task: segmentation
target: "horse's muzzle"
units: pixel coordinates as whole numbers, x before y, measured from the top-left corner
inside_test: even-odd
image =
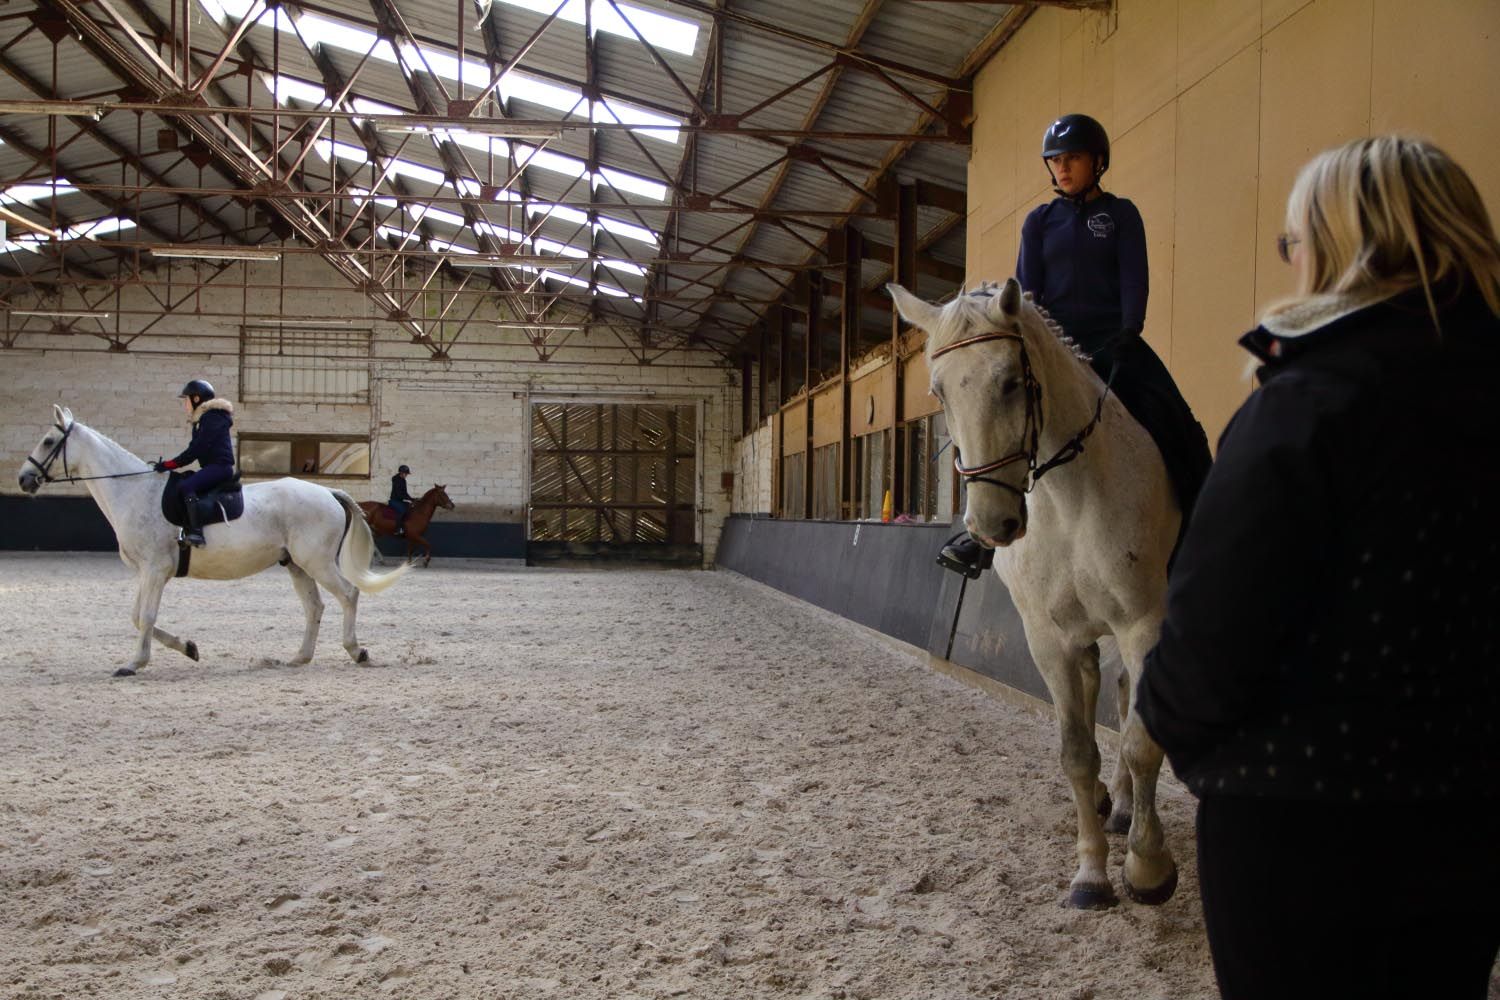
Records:
[[[39,476],[35,472],[27,471],[19,475],[19,486],[22,491],[28,495],[36,493],[40,488],[42,484]]]

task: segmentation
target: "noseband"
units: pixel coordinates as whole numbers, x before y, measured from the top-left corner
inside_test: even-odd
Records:
[[[1044,424],[1041,386],[1034,373],[1024,337],[1019,334],[996,331],[952,343],[933,351],[931,361],[957,349],[991,341],[1014,340],[1019,344],[1026,409],[1020,450],[988,463],[972,466],[963,466],[960,455],[955,452],[954,469],[967,482],[994,485],[1016,494],[1023,499],[1046,473],[1076,459],[1084,451],[1084,443],[1101,420],[1104,401],[1109,393],[1118,369],[1118,358],[1114,364],[1090,421],[1059,448],[1053,456],[1044,462],[1038,462],[1040,439]],[[1027,480],[1024,489],[996,479],[987,478],[986,474],[1021,461],[1026,462]]]
[[[43,461],[38,462],[28,454],[26,461],[37,468],[43,482],[48,483],[57,482],[50,474],[50,469],[58,456],[62,456],[64,467],[64,480],[71,480],[65,448],[67,440],[74,425],[72,424],[65,428],[60,423],[52,425],[61,432],[61,436]]]

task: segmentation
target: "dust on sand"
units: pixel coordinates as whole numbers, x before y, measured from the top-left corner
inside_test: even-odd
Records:
[[[316,659],[307,667],[284,666],[300,642],[301,608],[279,570],[237,583],[173,582],[159,624],[199,642],[201,664],[159,647],[138,678],[110,679],[132,648],[130,576],[114,556],[0,556],[0,733],[0,995],[16,998],[612,997],[857,998],[1207,998],[1215,995],[1197,895],[1189,797],[1164,779],[1162,814],[1183,878],[1167,906],[1082,914],[1060,906],[1074,866],[1073,812],[1049,723],[931,671],[914,655],[837,618],[726,573],[501,569],[459,564],[412,573],[392,592],[362,601],[361,636],[375,664],[356,668],[338,645],[338,606],[330,600]],[[1123,841],[1112,836],[1111,870],[1117,881]]]

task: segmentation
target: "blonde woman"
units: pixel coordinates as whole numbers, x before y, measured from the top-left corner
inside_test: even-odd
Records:
[[[1198,803],[1199,885],[1216,973],[1223,997],[1484,998],[1500,938],[1500,645],[1495,611],[1500,602],[1500,405],[1500,246],[1472,181],[1445,153],[1426,142],[1384,135],[1325,152],[1303,168],[1289,201],[1281,255],[1297,271],[1298,293],[1240,341],[1260,362],[1259,386],[1226,429],[1171,578],[1167,618],[1138,688],[1137,710]]]

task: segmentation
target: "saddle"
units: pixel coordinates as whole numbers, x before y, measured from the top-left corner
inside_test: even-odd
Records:
[[[229,479],[198,497],[199,525],[204,526],[235,520],[243,514],[244,504],[240,477],[237,473],[233,478]],[[171,524],[183,528],[187,527],[186,504],[179,487],[180,481],[186,478],[186,473],[171,471],[161,497],[161,508],[164,518]]]

